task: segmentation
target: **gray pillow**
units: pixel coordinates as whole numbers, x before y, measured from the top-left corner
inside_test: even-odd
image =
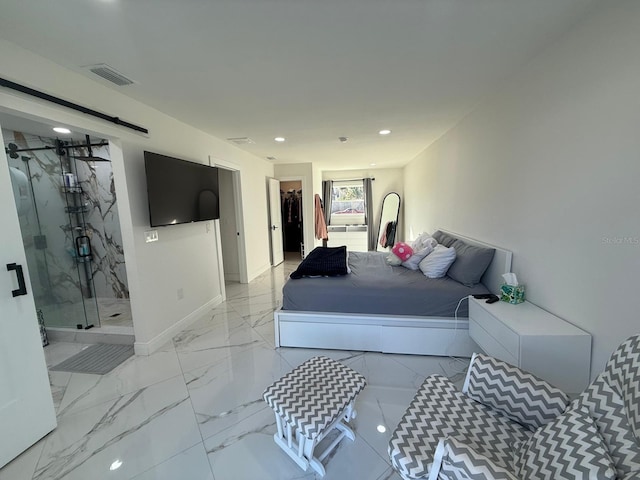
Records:
[[[449,269],[447,275],[454,280],[467,286],[473,286],[479,283],[482,277],[492,260],[495,253],[495,249],[470,245],[459,239],[455,239],[451,245],[456,251],[456,259]]]
[[[457,239],[454,237],[450,236],[450,235],[439,230],[437,230],[437,231],[433,233],[432,238],[434,238],[438,243],[439,244],[443,245],[446,247],[450,247]]]

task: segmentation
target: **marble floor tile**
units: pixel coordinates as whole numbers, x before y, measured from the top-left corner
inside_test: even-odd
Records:
[[[275,328],[274,324],[273,319],[271,321],[265,324],[253,327],[255,332],[259,334],[265,342],[275,349]]]
[[[402,477],[391,467],[385,472],[384,472],[382,476],[381,476],[376,480],[402,480]]]
[[[96,479],[131,478],[201,442],[200,436],[184,382],[180,376],[145,388],[136,392],[58,419],[58,427],[44,439],[44,447],[35,472],[34,480],[55,479],[75,480]],[[117,470],[109,470],[114,462],[122,463]]]
[[[415,390],[411,387],[382,387],[373,385],[367,387],[358,395],[356,403],[357,415],[351,422],[358,436],[365,441],[388,463],[387,446],[393,432],[415,394]]]
[[[309,349],[305,348],[280,347],[277,352],[290,364],[294,367],[301,364],[307,360],[316,356],[325,356],[340,362],[345,363],[350,360],[361,357],[365,353],[361,352],[338,350]]]
[[[259,344],[265,344],[262,336],[241,320],[232,324],[214,325],[209,328],[184,331],[174,339],[174,344],[183,372],[214,364],[234,353],[239,353],[250,349]]]
[[[203,438],[209,437],[249,417],[264,408],[266,404],[262,398],[262,394],[267,387],[293,368],[271,347],[263,342],[241,352],[234,352],[220,362],[197,369],[185,372],[184,377]]]
[[[59,416],[67,415],[92,406],[100,404],[174,377],[183,375],[176,352],[157,351],[148,356],[133,356],[110,372],[104,375],[73,373],[68,383],[58,411]]]
[[[368,386],[391,387],[407,388],[411,389],[415,392],[424,380],[424,377],[399,362],[395,359],[396,355],[369,352],[344,360],[343,363],[365,376]]]
[[[55,371],[49,371],[48,373],[54,405],[56,412],[58,411],[64,395],[72,375],[73,374],[69,372]]]
[[[191,480],[215,480],[209,463],[207,454],[201,442],[193,447],[180,453],[142,473],[136,476],[131,480],[174,480],[178,479]]]
[[[281,304],[279,300],[274,302],[270,301],[251,303],[253,304],[245,304],[233,305],[233,308],[241,315],[245,322],[249,324],[253,328],[271,323],[273,325],[274,317],[274,310],[280,308]]]
[[[32,446],[1,469],[0,470],[0,480],[32,480],[38,462],[44,447],[44,439]]]

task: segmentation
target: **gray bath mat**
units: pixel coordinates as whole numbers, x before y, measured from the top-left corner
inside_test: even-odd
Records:
[[[132,345],[102,344],[97,344],[89,347],[80,352],[50,369],[54,371],[62,371],[78,373],[105,374],[112,370],[128,358],[133,355],[134,349]]]

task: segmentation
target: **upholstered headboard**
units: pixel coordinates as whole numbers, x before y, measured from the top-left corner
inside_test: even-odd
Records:
[[[500,286],[504,281],[501,275],[511,271],[512,259],[512,252],[502,248],[468,237],[443,229],[439,229],[443,232],[453,237],[458,238],[471,245],[495,249],[495,253],[493,258],[482,278],[481,281],[492,293],[499,294]]]

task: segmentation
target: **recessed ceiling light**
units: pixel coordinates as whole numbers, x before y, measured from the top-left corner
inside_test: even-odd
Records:
[[[376,163],[370,163],[370,166],[376,166]]]
[[[54,127],[53,130],[58,133],[63,134],[70,134],[71,132],[72,131],[68,129],[63,127]]]
[[[376,428],[379,433],[385,433],[386,431],[386,427],[383,425],[378,425]]]
[[[279,142],[285,142],[285,138],[283,137],[276,137],[275,136],[274,141]]]
[[[391,133],[391,130],[387,129],[383,129],[379,131],[379,134],[382,135],[387,135]]]

